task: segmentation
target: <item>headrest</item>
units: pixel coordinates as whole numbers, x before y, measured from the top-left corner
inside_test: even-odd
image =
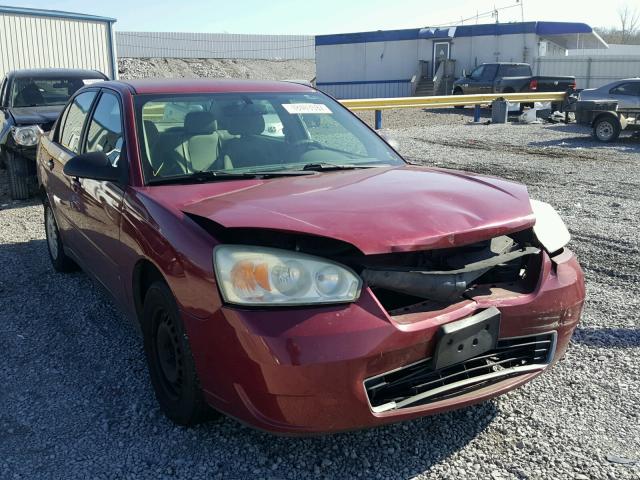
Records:
[[[233,105],[227,106],[224,110],[225,125],[230,134],[243,136],[250,135],[257,135],[262,134],[265,128],[264,113],[263,109],[255,105],[248,104],[242,105]]]
[[[184,122],[184,130],[186,134],[191,136],[196,135],[210,135],[217,129],[215,117],[211,112],[196,111],[194,112],[190,112],[186,114]]]

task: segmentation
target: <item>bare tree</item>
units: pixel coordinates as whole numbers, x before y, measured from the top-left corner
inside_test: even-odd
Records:
[[[618,13],[621,27],[620,34],[620,43],[624,44],[631,43],[631,41],[636,35],[640,26],[640,11],[635,7],[631,8],[628,4],[623,7],[619,8]]]

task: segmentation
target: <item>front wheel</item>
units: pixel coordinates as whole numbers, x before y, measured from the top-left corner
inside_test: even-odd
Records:
[[[164,414],[177,425],[192,426],[212,418],[216,414],[206,403],[197,376],[188,338],[184,329],[175,300],[170,290],[164,282],[159,281],[152,284],[145,295],[142,319],[142,329],[144,337],[144,348],[152,384],[159,404]]]
[[[457,90],[453,92],[454,97],[456,95],[462,95],[463,93],[463,91],[461,90]],[[466,107],[463,105],[458,105],[454,106],[454,109],[463,109]]]
[[[29,198],[35,194],[37,189],[37,182],[35,168],[35,161],[24,157],[14,152],[6,151],[4,156],[8,175],[10,190],[10,195],[13,200],[24,200]]]
[[[610,116],[605,116],[607,117],[597,119],[593,126],[593,134],[596,139],[602,142],[609,143],[615,141],[619,137],[621,130],[621,126],[617,118]]]

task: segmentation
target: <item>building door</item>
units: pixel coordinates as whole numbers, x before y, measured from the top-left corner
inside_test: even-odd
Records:
[[[441,61],[450,59],[450,42],[433,42],[433,69],[432,74],[434,77],[441,62]]]

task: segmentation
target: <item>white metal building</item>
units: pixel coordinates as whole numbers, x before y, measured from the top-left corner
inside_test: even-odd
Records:
[[[409,96],[415,92],[417,83],[424,78],[433,79],[442,60],[452,60],[449,64],[453,66],[452,76],[461,76],[464,70],[468,72],[479,64],[487,62],[522,62],[534,64],[538,57],[566,55],[567,50],[578,48],[607,48],[606,44],[589,25],[579,23],[540,22],[470,25],[442,28],[425,28],[326,35],[316,36],[316,63],[318,87],[339,98],[363,98]]]
[[[10,70],[33,68],[74,68],[98,70],[113,78],[117,76],[116,55],[113,34],[113,25],[116,19],[66,12],[16,7],[0,6],[0,77]]]

